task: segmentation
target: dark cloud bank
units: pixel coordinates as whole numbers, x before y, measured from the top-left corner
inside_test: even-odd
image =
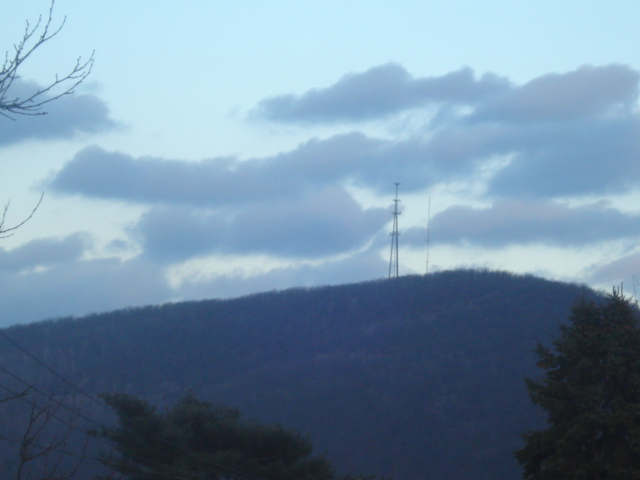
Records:
[[[59,193],[125,201],[149,206],[147,211],[129,231],[144,250],[137,261],[149,265],[166,265],[209,254],[263,254],[299,261],[345,257],[327,265],[327,273],[343,271],[341,265],[349,265],[350,278],[360,280],[372,274],[372,265],[384,276],[384,263],[372,249],[380,246],[380,238],[388,239],[389,210],[363,207],[346,192],[349,184],[392,198],[394,180],[402,183],[402,193],[425,192],[431,187],[452,182],[484,182],[477,198],[491,207],[450,206],[432,217],[434,243],[499,248],[509,245],[543,244],[564,247],[579,247],[637,237],[640,215],[622,212],[596,199],[602,196],[635,193],[640,179],[640,118],[637,112],[639,73],[624,65],[586,66],[570,72],[543,75],[520,86],[496,74],[476,75],[469,67],[436,77],[414,78],[398,64],[387,64],[341,78],[333,85],[297,95],[286,94],[262,100],[250,114],[254,120],[294,124],[309,128],[322,124],[350,124],[350,131],[327,138],[313,138],[293,149],[274,156],[242,160],[230,156],[197,162],[132,156],[95,147],[82,150],[52,177],[49,188]],[[388,119],[406,114],[423,118],[423,128],[379,139],[357,130],[357,122]],[[311,269],[299,264],[243,281],[245,286],[254,281],[263,289],[292,285],[313,277]],[[207,287],[238,294],[230,277],[221,277],[202,283],[183,283],[183,294]],[[419,227],[403,232],[403,245],[423,245],[425,231]],[[96,106],[82,128],[99,128],[108,117]],[[592,278],[604,278],[608,265],[593,266]],[[67,239],[66,255],[74,255],[73,239]],[[71,133],[81,128],[70,120],[64,128]],[[12,264],[0,255],[0,267]],[[585,196],[596,200],[572,202]]]

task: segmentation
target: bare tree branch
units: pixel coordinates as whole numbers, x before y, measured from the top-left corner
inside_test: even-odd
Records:
[[[36,211],[39,207],[42,201],[44,196],[44,192],[43,191],[36,205],[31,212],[26,218],[16,225],[9,227],[5,228],[5,223],[6,217],[9,207],[10,203],[6,203],[0,216],[0,239],[9,237],[13,235],[13,233],[6,234],[7,232],[11,232],[19,228],[26,223],[32,218]]]
[[[74,93],[75,88],[83,82],[91,72],[94,56],[93,52],[87,61],[78,57],[72,69],[65,75],[55,75],[54,80],[44,87],[38,88],[22,97],[12,95],[12,88],[16,80],[20,79],[19,71],[25,61],[31,57],[35,51],[57,35],[65,25],[66,16],[56,28],[53,23],[53,11],[56,0],[52,0],[45,20],[41,14],[33,27],[27,19],[22,39],[13,46],[13,52],[7,51],[0,72],[0,115],[15,121],[12,115],[43,115],[48,113],[42,109],[47,104],[64,96]],[[32,218],[42,201],[44,192],[31,213],[22,221],[16,225],[9,227],[4,226],[9,206],[9,202],[5,205],[0,214],[0,238],[11,236],[13,231],[19,228]]]
[[[54,80],[48,85],[28,94],[24,98],[11,96],[10,90],[15,81],[20,78],[19,70],[22,65],[34,52],[60,32],[66,21],[66,16],[56,29],[53,25],[53,11],[55,0],[52,0],[45,22],[41,15],[34,26],[27,21],[22,39],[14,45],[13,52],[6,51],[4,63],[0,72],[0,115],[15,120],[11,115],[43,115],[47,113],[43,110],[43,106],[64,96],[74,93],[75,88],[87,78],[91,71],[94,60],[94,53],[86,60],[78,57],[74,66],[66,75],[60,76],[56,74]]]
[[[72,452],[69,447],[74,448],[78,442],[74,435],[80,416],[80,406],[71,398],[72,407],[67,407],[49,395],[44,401],[38,401],[30,391],[32,386],[27,386],[26,390],[19,392],[0,385],[9,395],[0,399],[0,404],[7,405],[13,400],[19,400],[29,405],[20,436],[5,435],[5,427],[0,435],[0,441],[15,445],[16,457],[7,466],[13,469],[13,480],[68,480],[74,477],[85,457],[89,436],[85,435],[78,452]],[[65,75],[56,75],[53,81],[43,87],[36,87],[30,92],[21,96],[15,96],[16,80],[20,79],[19,71],[23,65],[39,48],[57,35],[65,25],[66,16],[57,28],[53,24],[53,11],[56,0],[52,0],[45,21],[41,15],[33,27],[27,20],[22,39],[13,46],[13,51],[7,51],[0,69],[0,115],[15,121],[12,115],[43,115],[48,113],[42,109],[47,104],[64,96],[74,93],[75,88],[83,82],[91,72],[94,59],[93,52],[87,61],[78,57],[72,69]],[[6,227],[6,219],[10,203],[0,208],[0,238],[6,238],[32,218],[43,200],[44,191],[30,214],[16,225]],[[61,407],[70,411],[70,415],[61,415]],[[3,447],[0,451],[4,455]]]
[[[72,413],[67,415],[60,411],[63,404],[50,397],[42,404],[33,397],[26,399],[23,393],[17,397],[30,406],[21,435],[17,438],[2,437],[0,440],[17,445],[17,452],[12,467],[12,480],[68,480],[74,477],[86,456],[86,451],[89,439],[86,434],[77,451],[70,451],[68,447],[77,448],[76,442],[72,442],[73,433],[78,429],[78,423],[80,416],[80,407],[72,395],[71,400],[72,407],[64,407]]]
[[[1,399],[0,398],[0,403],[4,403],[13,400],[20,398],[23,398],[29,393],[30,389],[28,386],[24,391],[17,393],[12,393],[8,396]],[[2,435],[1,437],[0,435],[0,439],[3,439]]]

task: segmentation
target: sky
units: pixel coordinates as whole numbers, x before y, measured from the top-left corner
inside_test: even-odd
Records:
[[[584,284],[607,290],[622,283],[630,294],[640,273],[640,123],[638,96],[640,78],[639,3],[594,1],[482,2],[474,0],[417,1],[193,1],[183,3],[160,0],[56,0],[52,24],[64,27],[24,64],[12,94],[18,97],[67,73],[79,58],[96,58],[90,77],[72,94],[48,105],[44,116],[0,118],[0,204],[7,205],[5,228],[27,219],[44,191],[44,197],[30,221],[0,241],[0,326],[179,300],[235,297],[255,292],[372,280],[388,276],[395,181],[399,183],[399,274],[421,274],[455,268],[489,268]],[[49,11],[49,0],[14,0],[5,5],[0,23],[0,48],[10,51],[26,29]]]

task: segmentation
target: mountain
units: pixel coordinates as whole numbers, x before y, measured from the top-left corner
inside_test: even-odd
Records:
[[[410,276],[346,285],[263,293],[234,299],[185,302],[116,311],[79,318],[58,319],[3,329],[5,335],[91,396],[105,391],[134,393],[166,406],[191,388],[201,397],[239,408],[247,417],[301,431],[342,471],[384,475],[399,480],[489,479],[494,480],[519,478],[520,472],[511,452],[521,445],[520,433],[543,424],[543,415],[529,402],[522,377],[537,375],[532,349],[537,341],[549,343],[578,295],[599,295],[585,287],[503,272],[459,270],[420,276]],[[71,394],[71,387],[6,340],[0,337],[0,365],[15,376],[56,395]],[[90,414],[106,421],[105,413],[94,408]]]

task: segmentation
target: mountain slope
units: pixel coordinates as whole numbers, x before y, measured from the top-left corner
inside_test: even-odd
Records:
[[[519,433],[542,422],[542,416],[528,401],[522,376],[536,374],[532,349],[536,341],[549,342],[577,296],[586,291],[584,287],[500,272],[460,270],[348,285],[265,293],[236,299],[189,302],[125,310],[75,319],[64,319],[5,329],[6,334],[88,392],[129,391],[165,405],[191,387],[201,396],[242,409],[246,415],[264,422],[276,422],[303,432],[342,470],[382,474],[401,480],[436,479],[506,479],[520,476],[511,452],[520,445]],[[63,393],[69,388],[7,343],[0,342],[0,362],[9,370],[48,390]]]

